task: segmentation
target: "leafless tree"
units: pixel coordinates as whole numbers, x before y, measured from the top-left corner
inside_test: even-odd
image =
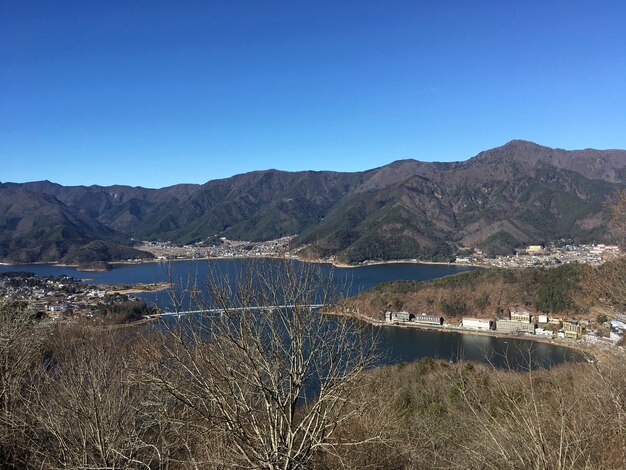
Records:
[[[352,320],[321,313],[312,307],[316,304],[327,305],[336,301],[332,281],[326,278],[317,266],[282,261],[265,262],[243,272],[234,284],[216,272],[212,272],[205,287],[207,297],[196,302],[211,314],[182,316],[164,329],[158,349],[150,354],[158,360],[147,376],[151,383],[165,391],[192,413],[196,434],[207,436],[222,444],[217,455],[202,453],[204,461],[194,460],[197,466],[234,467],[265,469],[294,469],[307,467],[315,455],[321,452],[334,452],[337,448],[377,439],[374,434],[355,441],[338,439],[336,432],[341,425],[364,409],[367,403],[355,401],[353,393],[364,373],[373,363],[376,345],[373,336],[367,336],[362,325]]]
[[[29,430],[23,411],[23,407],[28,389],[27,379],[33,368],[37,366],[37,361],[41,359],[42,345],[47,335],[47,329],[38,322],[36,313],[24,303],[15,301],[1,300],[0,305],[0,466],[21,465],[25,464],[21,459],[27,455],[19,451],[18,443]]]
[[[597,468],[602,459],[594,420],[588,419],[585,410],[586,403],[575,389],[576,380],[572,373],[577,367],[572,363],[565,370],[539,371],[530,370],[522,373],[493,369],[482,384],[475,376],[464,377],[459,382],[459,389],[465,406],[470,412],[467,420],[475,431],[475,439],[462,447],[471,468],[516,469],[590,469]]]
[[[588,380],[582,381],[580,395],[588,397],[587,407],[592,410],[595,417],[594,424],[594,432],[602,446],[610,447],[611,451],[605,453],[609,468],[626,469],[626,364],[622,358],[608,355],[601,363],[595,362],[589,365],[589,370],[586,375]]]
[[[85,469],[106,468],[150,468],[161,463],[159,448],[151,443],[145,442],[156,419],[150,413],[150,406],[143,401],[147,396],[134,378],[141,356],[137,354],[138,346],[135,338],[127,332],[101,331],[79,326],[73,327],[64,326],[58,329],[53,351],[48,363],[40,370],[33,371],[32,388],[27,405],[31,418],[30,450],[36,455],[39,466],[46,468],[81,468]]]

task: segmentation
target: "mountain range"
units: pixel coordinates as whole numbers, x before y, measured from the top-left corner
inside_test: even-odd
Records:
[[[293,245],[309,255],[323,258],[333,255],[346,262],[415,258],[444,261],[467,248],[480,248],[492,254],[509,253],[515,246],[564,239],[574,242],[611,241],[605,201],[615,190],[626,186],[626,150],[588,150],[569,151],[541,146],[527,141],[515,140],[461,162],[442,163],[401,160],[368,171],[347,173],[324,171],[288,172],[273,170],[251,172],[198,185],[182,184],[159,189],[123,186],[63,186],[47,181],[24,183],[0,183],[0,259],[6,262],[62,261],[75,263],[151,256],[132,247],[135,240],[162,240],[186,244],[223,237],[241,240],[266,240],[294,234]]]

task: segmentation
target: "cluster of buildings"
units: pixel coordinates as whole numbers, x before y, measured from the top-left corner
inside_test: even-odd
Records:
[[[220,244],[208,248],[208,257],[267,257],[280,256],[288,254],[290,241],[295,237],[291,236],[287,236],[277,239],[257,242],[229,240],[225,238],[220,238]]]
[[[153,254],[157,259],[162,260],[205,258],[207,255],[207,248],[199,245],[190,245],[178,246],[168,241],[164,242],[156,241],[144,241],[141,245],[136,248]]]
[[[534,314],[527,310],[522,308],[512,307],[509,311],[509,318],[501,319],[489,320],[470,318],[463,318],[461,322],[460,327],[468,329],[479,330],[491,330],[507,334],[525,334],[538,335],[552,338],[556,336],[562,338],[580,339],[582,335],[584,325],[582,321],[574,320],[564,320],[557,318],[551,318],[544,314]]]
[[[576,321],[563,321],[560,319],[551,319],[546,315],[536,315],[524,309],[514,307],[509,310],[509,318],[499,319],[491,319],[463,318],[459,326],[464,329],[479,330],[490,330],[508,334],[525,334],[538,335],[550,337],[557,335],[561,337],[566,337],[579,338],[583,327]]]
[[[229,240],[224,237],[217,239],[212,243],[208,244],[202,242],[191,245],[178,246],[168,242],[145,242],[138,248],[151,253],[159,260],[215,258],[252,257],[270,257],[281,256],[289,254],[289,245],[294,236],[287,236],[278,239],[258,242],[250,241],[245,241]]]
[[[548,338],[560,338],[576,340],[584,339],[589,342],[607,342],[611,344],[616,344],[622,340],[626,331],[626,321],[614,320],[610,322],[610,337],[604,337],[595,332],[585,332],[585,328],[589,326],[589,320],[566,320],[558,318],[552,318],[545,314],[535,314],[523,308],[513,307],[508,310],[508,318],[490,319],[463,317],[459,326],[446,324],[443,317],[424,314],[416,314],[405,311],[394,312],[390,311],[385,312],[385,322],[391,324],[402,324],[420,326],[439,326],[458,329],[520,335],[535,335]]]
[[[621,319],[616,319],[606,322],[605,326],[609,331],[609,336],[607,337],[601,334],[597,331],[593,332],[588,332],[584,337],[585,341],[596,344],[607,344],[611,345],[620,344],[624,344],[624,339],[626,336],[626,320],[625,316],[621,315]]]
[[[67,316],[92,316],[97,310],[99,305],[125,301],[130,300],[128,295],[107,292],[102,286],[88,284],[69,276],[41,276],[26,272],[9,272],[0,274],[0,299],[7,298],[14,300],[28,302],[36,311],[44,313],[51,318],[57,318]]]
[[[405,311],[396,312],[388,311],[385,314],[385,321],[389,323],[405,323],[409,322],[418,325],[444,326],[444,318],[439,316],[429,315],[423,313],[418,315]]]
[[[457,257],[456,263],[508,268],[547,266],[572,263],[584,263],[597,265],[618,257],[620,253],[619,247],[615,245],[597,244],[588,244],[579,245],[567,244],[559,246],[553,244],[548,246],[538,245],[531,245],[526,248],[517,250],[514,255],[491,258],[486,257],[480,250],[475,250],[473,254],[467,257]]]

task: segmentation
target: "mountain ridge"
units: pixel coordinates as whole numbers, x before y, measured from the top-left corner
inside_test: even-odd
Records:
[[[336,256],[343,261],[358,262],[367,259],[449,259],[462,247],[478,247],[493,253],[509,252],[516,245],[564,238],[579,241],[607,241],[611,239],[603,203],[613,191],[626,185],[626,150],[572,150],[554,149],[523,140],[514,140],[460,162],[425,162],[412,159],[401,159],[373,169],[358,172],[257,170],[199,184],[179,184],[156,189],[137,186],[63,186],[46,180],[26,183],[0,183],[0,257],[6,261],[48,261],[60,259],[94,241],[102,240],[123,246],[132,244],[132,239],[167,240],[177,243],[191,243],[222,236],[234,239],[263,240],[296,234],[292,244],[312,256]],[[42,210],[19,211],[23,199],[34,198],[41,203]],[[18,229],[21,224],[36,227],[36,233]]]

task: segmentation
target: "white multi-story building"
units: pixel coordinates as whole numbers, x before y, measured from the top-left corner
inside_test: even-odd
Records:
[[[479,330],[490,330],[494,329],[494,320],[488,320],[472,318],[463,318],[461,326],[464,328]]]

